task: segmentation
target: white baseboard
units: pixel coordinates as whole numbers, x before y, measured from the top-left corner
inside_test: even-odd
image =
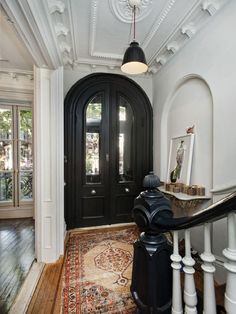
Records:
[[[10,209],[0,209],[0,219],[4,219],[19,218],[24,218],[33,217],[33,209],[31,208],[26,208],[12,209],[8,208]]]
[[[45,264],[44,263],[40,263],[34,262],[22,286],[19,293],[16,298],[9,312],[9,314],[22,314],[26,313],[27,310],[34,292],[36,287],[39,280]]]

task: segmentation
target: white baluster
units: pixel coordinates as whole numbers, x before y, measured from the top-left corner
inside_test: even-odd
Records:
[[[173,248],[173,253],[171,256],[172,263],[171,265],[173,269],[173,280],[172,301],[172,314],[182,314],[183,312],[182,305],[181,286],[180,275],[181,263],[180,263],[182,259],[180,255],[179,256],[178,237],[178,231],[174,231],[173,234],[173,241],[174,239]]]
[[[228,248],[227,248],[223,250],[223,254],[227,259],[228,260],[224,265],[227,270],[227,279],[226,283],[225,300],[225,308],[227,313],[230,314],[235,314],[236,312],[236,214],[231,212],[228,216]]]
[[[204,264],[201,266],[204,272],[204,306],[203,313],[208,314],[215,314],[216,312],[216,302],[215,297],[214,280],[214,276],[215,268],[213,265],[214,260],[215,262],[215,258],[211,251],[211,225],[207,223],[204,227],[204,252],[205,253],[201,254],[201,259],[203,260]]]
[[[197,300],[197,296],[195,287],[194,276],[195,271],[193,267],[195,263],[194,259],[191,256],[190,232],[190,231],[191,230],[185,230],[185,255],[183,259],[184,267],[183,269],[185,274],[184,292],[185,312],[187,314],[197,314],[197,308],[196,310]]]

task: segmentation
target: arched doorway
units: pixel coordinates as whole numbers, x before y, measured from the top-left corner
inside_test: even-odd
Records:
[[[91,74],[76,83],[67,94],[65,102],[65,217],[68,229],[76,227],[118,223],[131,221],[131,213],[134,198],[138,195],[142,187],[142,179],[152,168],[152,109],[149,101],[145,93],[135,82],[121,75],[107,74]]]

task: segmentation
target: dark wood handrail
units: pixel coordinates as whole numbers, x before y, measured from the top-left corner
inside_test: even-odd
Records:
[[[209,222],[215,221],[227,216],[227,214],[233,211],[236,212],[236,192],[233,192],[228,196],[215,203],[204,209],[199,211],[191,216],[188,216],[177,218],[170,217],[169,212],[162,211],[156,218],[155,221],[155,226],[160,230],[166,231],[169,230],[177,230],[186,229]]]

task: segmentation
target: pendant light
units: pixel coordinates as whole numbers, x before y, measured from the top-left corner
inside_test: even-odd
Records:
[[[126,73],[127,74],[140,74],[146,72],[148,68],[144,52],[143,51],[139,44],[135,39],[135,30],[136,32],[135,25],[135,21],[136,5],[132,5],[131,0],[130,0],[130,4],[133,8],[133,40],[130,44],[130,45],[125,52],[121,68],[122,72]]]

